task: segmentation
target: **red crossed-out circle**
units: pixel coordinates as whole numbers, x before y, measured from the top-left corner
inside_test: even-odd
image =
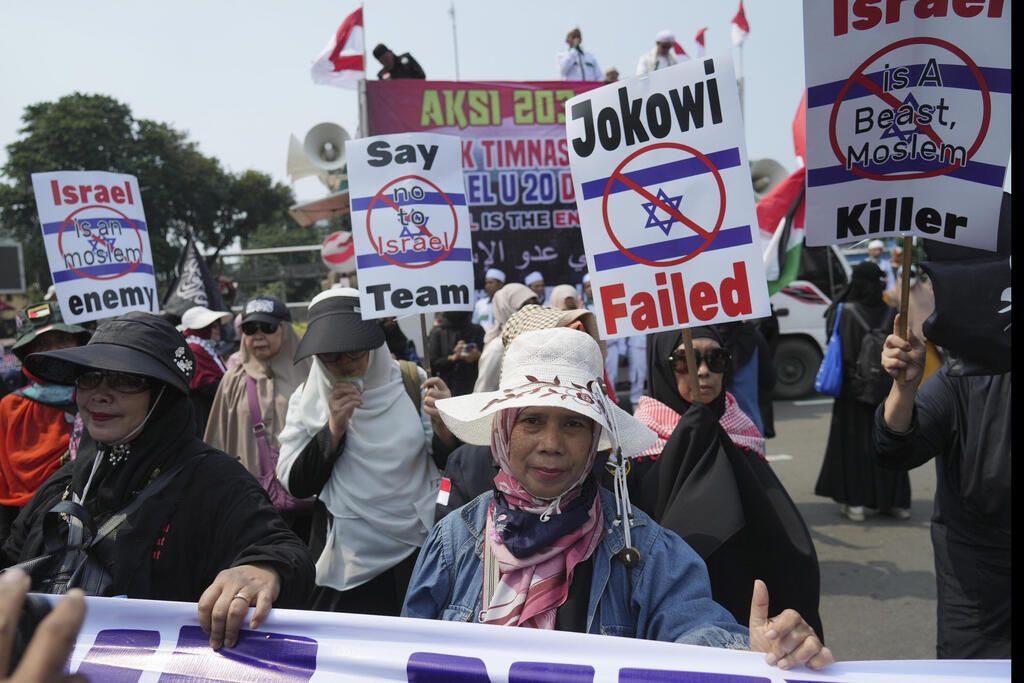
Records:
[[[619,251],[638,263],[659,268],[675,266],[693,258],[706,249],[713,241],[723,223],[726,209],[726,194],[724,182],[718,170],[709,158],[694,148],[678,143],[666,142],[653,144],[640,149],[626,157],[613,171],[607,182],[603,196],[602,209],[606,232]],[[644,189],[625,175],[622,170],[628,163],[642,154],[661,148],[677,149],[692,155],[708,167],[717,183],[720,199],[717,219],[714,226],[709,232]],[[614,181],[618,180],[634,191],[647,199],[674,218],[704,237],[704,243],[696,250],[682,257],[667,261],[651,261],[631,252],[616,236],[609,219],[608,210],[608,201]]]
[[[844,84],[831,110],[829,128],[830,141],[834,154],[845,169],[847,165],[847,161],[838,143],[836,130],[839,110],[851,86],[856,82],[880,98],[894,110],[903,105],[890,93],[881,91],[877,85],[864,74],[864,70],[882,56],[901,47],[916,44],[929,44],[949,51],[962,60],[974,76],[978,83],[983,102],[983,112],[978,135],[967,153],[968,158],[972,158],[984,140],[990,122],[991,112],[991,99],[987,82],[978,66],[963,50],[948,42],[937,38],[927,37],[914,37],[897,41],[877,51],[864,61]],[[896,181],[927,178],[947,174],[961,165],[953,161],[949,165],[928,171],[901,174],[884,175],[871,172],[852,165],[849,170],[864,178],[885,181]],[[941,140],[930,126],[918,124],[935,143],[941,144]]]
[[[139,229],[132,220],[123,213],[112,207],[104,205],[87,205],[79,208],[68,215],[62,223],[58,235],[58,247],[60,255],[64,259],[63,240],[63,233],[76,214],[89,209],[99,209],[112,212],[124,219],[134,230],[139,241],[139,260],[131,263],[129,268],[123,272],[107,276],[96,276],[85,273],[68,264],[68,268],[82,277],[94,280],[109,280],[118,278],[133,272],[141,263],[143,248],[143,243]],[[98,235],[93,235],[92,238],[97,240],[109,249],[109,245]]]
[[[445,193],[437,186],[427,179],[414,175],[408,175],[397,178],[380,189],[371,201],[367,211],[366,230],[375,251],[384,259],[394,265],[405,268],[424,268],[435,264],[445,259],[450,253],[456,242],[458,231],[458,220],[454,205]],[[402,263],[379,251],[375,242],[371,225],[371,219],[372,213],[378,200],[397,211],[400,207],[385,195],[387,189],[404,180],[414,180],[426,184],[435,190],[445,201],[451,210],[454,229],[449,248],[436,258],[426,263],[416,264]]]

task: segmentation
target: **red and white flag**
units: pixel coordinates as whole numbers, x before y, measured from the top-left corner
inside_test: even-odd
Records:
[[[673,42],[673,51],[677,58],[677,61],[680,62],[686,61],[690,58],[685,52],[684,48],[677,42]]]
[[[363,17],[361,6],[344,20],[322,53],[313,64],[311,68],[312,79],[315,83],[331,85],[338,87],[355,89],[361,79],[365,78]]]
[[[705,33],[708,27],[704,27],[697,32],[695,40],[697,44],[697,59],[704,57],[706,51],[705,40]]]
[[[745,16],[742,0],[740,0],[738,12],[732,20],[732,26],[731,31],[732,41],[735,46],[741,46],[749,32],[749,25]]]

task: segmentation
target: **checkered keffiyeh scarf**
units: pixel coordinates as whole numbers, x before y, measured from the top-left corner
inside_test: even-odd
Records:
[[[483,623],[553,630],[557,608],[565,602],[575,566],[593,553],[602,538],[602,516],[599,496],[595,496],[582,524],[557,538],[547,546],[525,557],[515,557],[502,539],[503,515],[497,515],[493,501],[487,517],[484,539],[498,565],[501,577],[481,618]],[[551,502],[533,497],[509,472],[509,438],[520,409],[506,409],[495,415],[492,437],[492,452],[501,469],[494,482],[511,508],[537,514],[549,508]],[[582,481],[560,497],[558,503],[564,505],[579,497],[582,487]],[[598,425],[595,430],[586,472],[590,472],[596,454],[600,431]],[[558,524],[559,510],[546,521],[537,524]]]
[[[640,400],[634,416],[658,434],[658,440],[654,445],[637,456],[658,458],[682,416],[653,397],[643,396]],[[740,409],[736,400],[731,393],[725,392],[726,404],[724,412],[719,422],[734,444],[754,452],[765,460],[765,439],[758,430],[756,426]]]

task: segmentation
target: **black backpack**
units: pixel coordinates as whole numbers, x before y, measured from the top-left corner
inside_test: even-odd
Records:
[[[843,307],[856,318],[867,330],[862,336],[853,376],[851,380],[851,396],[860,402],[876,406],[885,400],[890,390],[893,379],[881,365],[881,357],[888,331],[881,327],[871,328],[854,306]]]

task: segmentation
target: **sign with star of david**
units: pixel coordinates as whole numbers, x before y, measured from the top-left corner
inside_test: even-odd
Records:
[[[581,94],[566,103],[567,142],[585,250],[602,334],[607,339],[668,329],[768,316],[770,312],[737,89],[730,55],[724,54],[698,61],[693,60]]]

